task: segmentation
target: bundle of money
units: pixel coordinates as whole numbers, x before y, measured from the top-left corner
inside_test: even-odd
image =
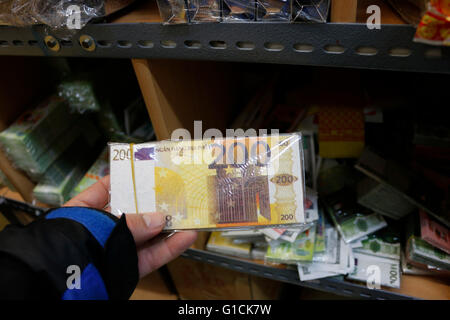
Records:
[[[0,143],[15,166],[25,171],[34,181],[38,181],[54,160],[66,150],[68,143],[59,141],[59,137],[73,125],[77,118],[77,116],[70,113],[64,100],[55,96],[51,96],[36,107],[27,111],[19,117],[20,118],[8,128],[0,133]]]
[[[314,226],[304,232],[300,233],[296,239],[293,243],[278,240],[274,240],[270,242],[266,254],[266,260],[270,262],[282,263],[289,264],[296,264],[301,261],[312,261],[314,250],[315,236],[316,230]]]
[[[101,142],[101,136],[94,124],[86,119],[80,119],[72,129],[72,132],[66,134],[72,135],[76,131],[77,137],[67,148],[67,150],[54,161],[44,174],[42,179],[33,190],[33,195],[38,201],[55,206],[59,206],[70,199],[73,189],[80,181],[94,160],[96,155],[98,155],[98,142]],[[65,140],[63,136],[60,140]]]
[[[245,258],[250,258],[251,244],[235,244],[230,238],[221,236],[221,232],[216,231],[212,232],[206,246],[207,250],[219,253]]]
[[[355,268],[354,272],[347,275],[349,279],[367,282],[373,281],[372,285],[378,285],[390,287],[399,288],[401,283],[400,274],[400,265],[401,253],[400,240],[397,233],[391,229],[384,229],[374,234],[370,235],[365,239],[361,241],[361,246],[353,249],[353,254],[355,258]]]
[[[307,263],[302,262],[297,264],[298,268],[300,281],[304,281],[329,277],[348,274],[348,273],[353,271],[354,266],[353,262],[352,249],[343,240],[335,229],[329,225],[325,230],[325,244],[324,246],[325,250],[321,252],[314,252],[313,258],[311,262]]]
[[[450,232],[448,228],[434,220],[423,210],[419,210],[420,217],[421,233],[421,238],[433,246],[449,254],[450,254]]]
[[[209,140],[194,140],[164,141],[134,145],[115,143],[110,145],[111,193],[111,207],[114,214],[162,211],[165,215],[166,223],[165,230],[200,229],[256,228],[281,226],[296,227],[306,223],[304,207],[304,176],[302,162],[303,153],[300,133],[257,137],[238,137]]]
[[[325,202],[327,210],[337,229],[346,243],[349,243],[383,228],[388,225],[385,220],[380,214],[374,213],[357,204],[352,195],[352,190],[345,189],[328,197]]]
[[[450,270],[450,255],[443,251],[434,247],[419,237],[412,235],[408,240],[407,244],[406,253],[406,258],[410,261],[415,262],[420,265],[432,266],[444,270]]]

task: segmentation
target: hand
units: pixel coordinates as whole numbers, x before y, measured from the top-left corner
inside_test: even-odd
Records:
[[[127,214],[126,219],[127,225],[133,236],[136,243],[138,258],[138,263],[139,273],[141,278],[172,260],[178,256],[193,244],[197,237],[197,233],[192,231],[178,232],[169,237],[159,241],[149,241],[161,232],[164,226],[164,216],[160,213],[147,213],[145,214]],[[109,175],[102,179],[66,203],[64,206],[75,206],[90,207],[110,211],[108,206],[109,196]]]

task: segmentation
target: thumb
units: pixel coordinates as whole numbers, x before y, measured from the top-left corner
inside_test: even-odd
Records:
[[[126,214],[126,219],[127,225],[133,236],[137,247],[151,239],[161,232],[165,224],[164,215],[156,211],[156,213],[132,214]]]

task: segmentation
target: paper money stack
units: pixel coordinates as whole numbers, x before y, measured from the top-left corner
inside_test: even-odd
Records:
[[[418,214],[409,216],[407,221],[405,257],[404,270],[411,274],[432,274],[439,275],[441,274],[450,275],[450,235],[449,228],[434,219],[423,210],[420,210]]]
[[[167,141],[132,145],[116,143],[110,145],[111,190],[111,206],[113,214],[161,211],[165,214],[166,223],[165,230],[180,230],[184,229],[205,230],[209,229],[258,228],[282,226],[286,228],[295,228],[303,226],[313,221],[314,217],[308,215],[305,209],[303,156],[302,139],[299,134],[286,134],[255,137],[236,137],[218,139]]]
[[[49,167],[65,150],[74,137],[70,135],[66,137],[71,141],[60,139],[61,135],[67,132],[78,117],[68,112],[67,104],[60,97],[52,96],[45,100],[35,108],[31,109],[20,116],[18,120],[9,127],[0,133],[0,144],[4,149],[7,155],[15,166],[26,172],[32,180],[38,182]]]
[[[46,171],[42,178],[33,191],[33,195],[38,201],[55,206],[59,206],[70,199],[72,192],[88,170],[98,152],[98,147],[97,143],[101,140],[101,135],[92,122],[88,118],[83,118],[76,122],[69,132],[65,135],[76,136],[66,149],[66,151],[57,158]],[[65,140],[64,136],[59,139]]]

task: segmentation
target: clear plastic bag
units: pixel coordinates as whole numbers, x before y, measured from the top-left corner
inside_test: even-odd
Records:
[[[328,15],[330,6],[330,0],[292,0],[292,21],[296,22],[300,22],[304,21],[324,23],[327,22]]]
[[[222,21],[221,20],[221,0],[189,0],[189,14],[190,22],[193,23],[218,22]]]
[[[291,0],[256,0],[257,20],[260,21],[282,21],[289,22],[291,13]]]
[[[302,136],[297,133],[254,137],[233,137],[199,140],[162,141],[150,143],[136,144],[110,143],[110,196],[111,212],[119,216],[123,213],[142,213],[159,211],[165,215],[166,223],[165,230],[208,230],[246,228],[263,228],[280,226],[299,227],[309,222],[306,218],[304,203],[305,195]]]
[[[255,0],[223,0],[222,11],[223,22],[248,22],[256,20],[256,5]]]
[[[19,26],[24,26],[36,24],[44,24],[54,29],[82,29],[91,19],[100,17],[105,15],[104,0],[0,0],[0,24]]]
[[[159,10],[161,19],[163,24],[184,24],[189,22],[188,11],[188,5],[187,0],[157,0]]]

